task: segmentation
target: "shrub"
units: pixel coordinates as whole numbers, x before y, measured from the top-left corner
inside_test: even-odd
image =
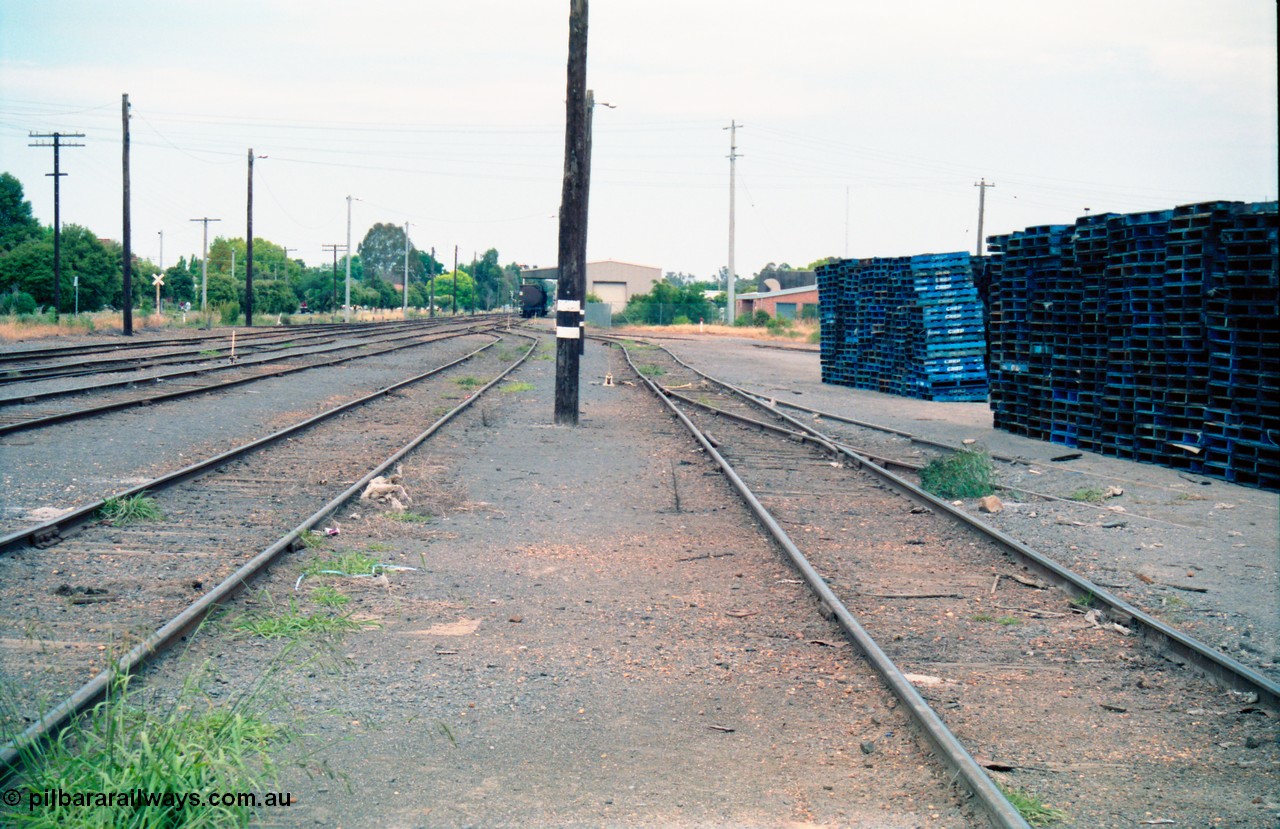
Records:
[[[30,294],[18,290],[15,286],[10,293],[0,294],[0,314],[23,315],[33,314],[37,307],[35,300]]]
[[[993,493],[993,467],[990,459],[984,451],[967,449],[932,461],[920,471],[921,487],[940,498],[979,498]]]

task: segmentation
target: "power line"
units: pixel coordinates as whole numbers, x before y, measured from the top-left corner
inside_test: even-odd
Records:
[[[60,299],[61,295],[60,216],[60,178],[68,174],[60,172],[60,148],[65,147],[84,147],[84,144],[63,142],[65,138],[84,138],[84,133],[54,133],[29,133],[29,138],[40,139],[52,139],[52,143],[33,143],[28,145],[34,147],[53,147],[54,171],[46,175],[54,178],[54,315],[56,319],[61,310]]]

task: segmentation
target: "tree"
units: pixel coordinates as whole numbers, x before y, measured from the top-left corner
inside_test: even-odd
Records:
[[[79,306],[81,310],[95,310],[117,301],[122,288],[121,263],[118,248],[114,255],[91,231],[78,225],[68,224],[62,229],[62,293],[67,299],[75,295],[75,279],[79,277]],[[28,239],[0,256],[0,291],[13,286],[30,295],[41,305],[51,305],[53,297],[53,234],[51,229],[43,228],[39,235]]]
[[[453,306],[454,279],[456,275],[457,297],[457,310],[460,312],[473,309],[475,301],[475,286],[473,278],[465,271],[460,269],[454,273],[443,274],[434,280],[434,295],[437,306],[446,311],[452,310]]]
[[[24,190],[19,180],[8,172],[0,174],[0,256],[23,242],[38,236],[41,229],[39,222],[34,218],[31,203],[24,199]]]
[[[700,288],[676,285],[664,280],[655,283],[648,294],[633,295],[629,300],[622,314],[627,322],[650,324],[670,324],[678,318],[691,322],[715,318],[712,308]]]
[[[387,223],[379,223],[372,226],[356,249],[365,264],[366,273],[394,285],[403,285],[404,280],[406,235],[404,227]],[[423,278],[423,258],[410,241],[408,262],[410,282]]]

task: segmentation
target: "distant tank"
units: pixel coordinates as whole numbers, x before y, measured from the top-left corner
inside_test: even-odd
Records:
[[[532,281],[521,285],[520,292],[522,318],[528,319],[534,317],[544,317],[548,314],[549,300],[549,294],[547,289],[541,281]]]

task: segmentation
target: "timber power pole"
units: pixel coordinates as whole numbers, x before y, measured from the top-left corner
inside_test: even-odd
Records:
[[[245,304],[246,326],[251,327],[253,323],[253,183],[253,172],[254,156],[253,149],[249,147],[248,152],[247,177],[247,220],[246,243],[246,285]]]
[[[434,282],[436,274],[433,272],[428,273],[429,305],[429,318],[435,318],[434,288]],[[436,263],[435,254],[435,249],[433,245],[430,252],[431,259],[427,269],[432,272]]]
[[[735,324],[736,312],[735,285],[736,281],[735,258],[735,215],[736,199],[735,186],[736,158],[741,157],[736,151],[736,129],[743,127],[731,119],[731,126],[722,129],[729,129],[731,136],[731,151],[728,157],[730,161],[730,192],[729,219],[729,236],[726,321],[731,326]]]
[[[127,94],[122,94],[122,124],[123,128],[122,141],[123,215],[122,231],[123,315],[123,334],[130,337],[133,333],[132,308],[133,304],[132,287],[131,218],[130,201],[130,158],[129,103]]]
[[[559,226],[556,319],[557,363],[555,394],[555,423],[563,425],[577,425],[579,418],[579,392],[581,323],[580,314],[584,297],[587,226],[586,219],[589,157],[588,114],[589,109],[586,85],[586,69],[588,38],[588,0],[570,0],[569,40],[567,74],[565,157]]]
[[[333,255],[332,303],[332,310],[336,313],[338,306],[337,273],[338,273],[337,262],[337,254],[338,250],[345,250],[345,246],[338,243],[332,244],[323,244],[322,248],[327,251],[332,251]]]
[[[84,133],[54,133],[29,133],[29,138],[38,139],[51,139],[51,143],[31,143],[30,147],[52,147],[54,151],[54,172],[46,175],[54,178],[54,260],[53,264],[54,276],[54,314],[56,319],[60,312],[61,257],[60,259],[60,178],[68,174],[60,172],[60,148],[65,147],[82,147],[86,145],[77,143],[66,143],[65,138],[84,138]]]
[[[203,223],[203,240],[201,274],[201,281],[200,304],[201,314],[205,315],[207,307],[207,267],[208,245],[208,226],[209,222],[221,221],[217,218],[206,218],[191,219],[190,221]]]
[[[457,312],[457,283],[458,261],[458,245],[455,245],[454,260],[452,279],[452,307],[451,314],[456,316]]]
[[[976,255],[979,257],[983,256],[984,234],[985,192],[987,188],[995,187],[995,182],[987,183],[983,177],[979,182],[973,185],[980,188],[979,208],[977,232]]]

